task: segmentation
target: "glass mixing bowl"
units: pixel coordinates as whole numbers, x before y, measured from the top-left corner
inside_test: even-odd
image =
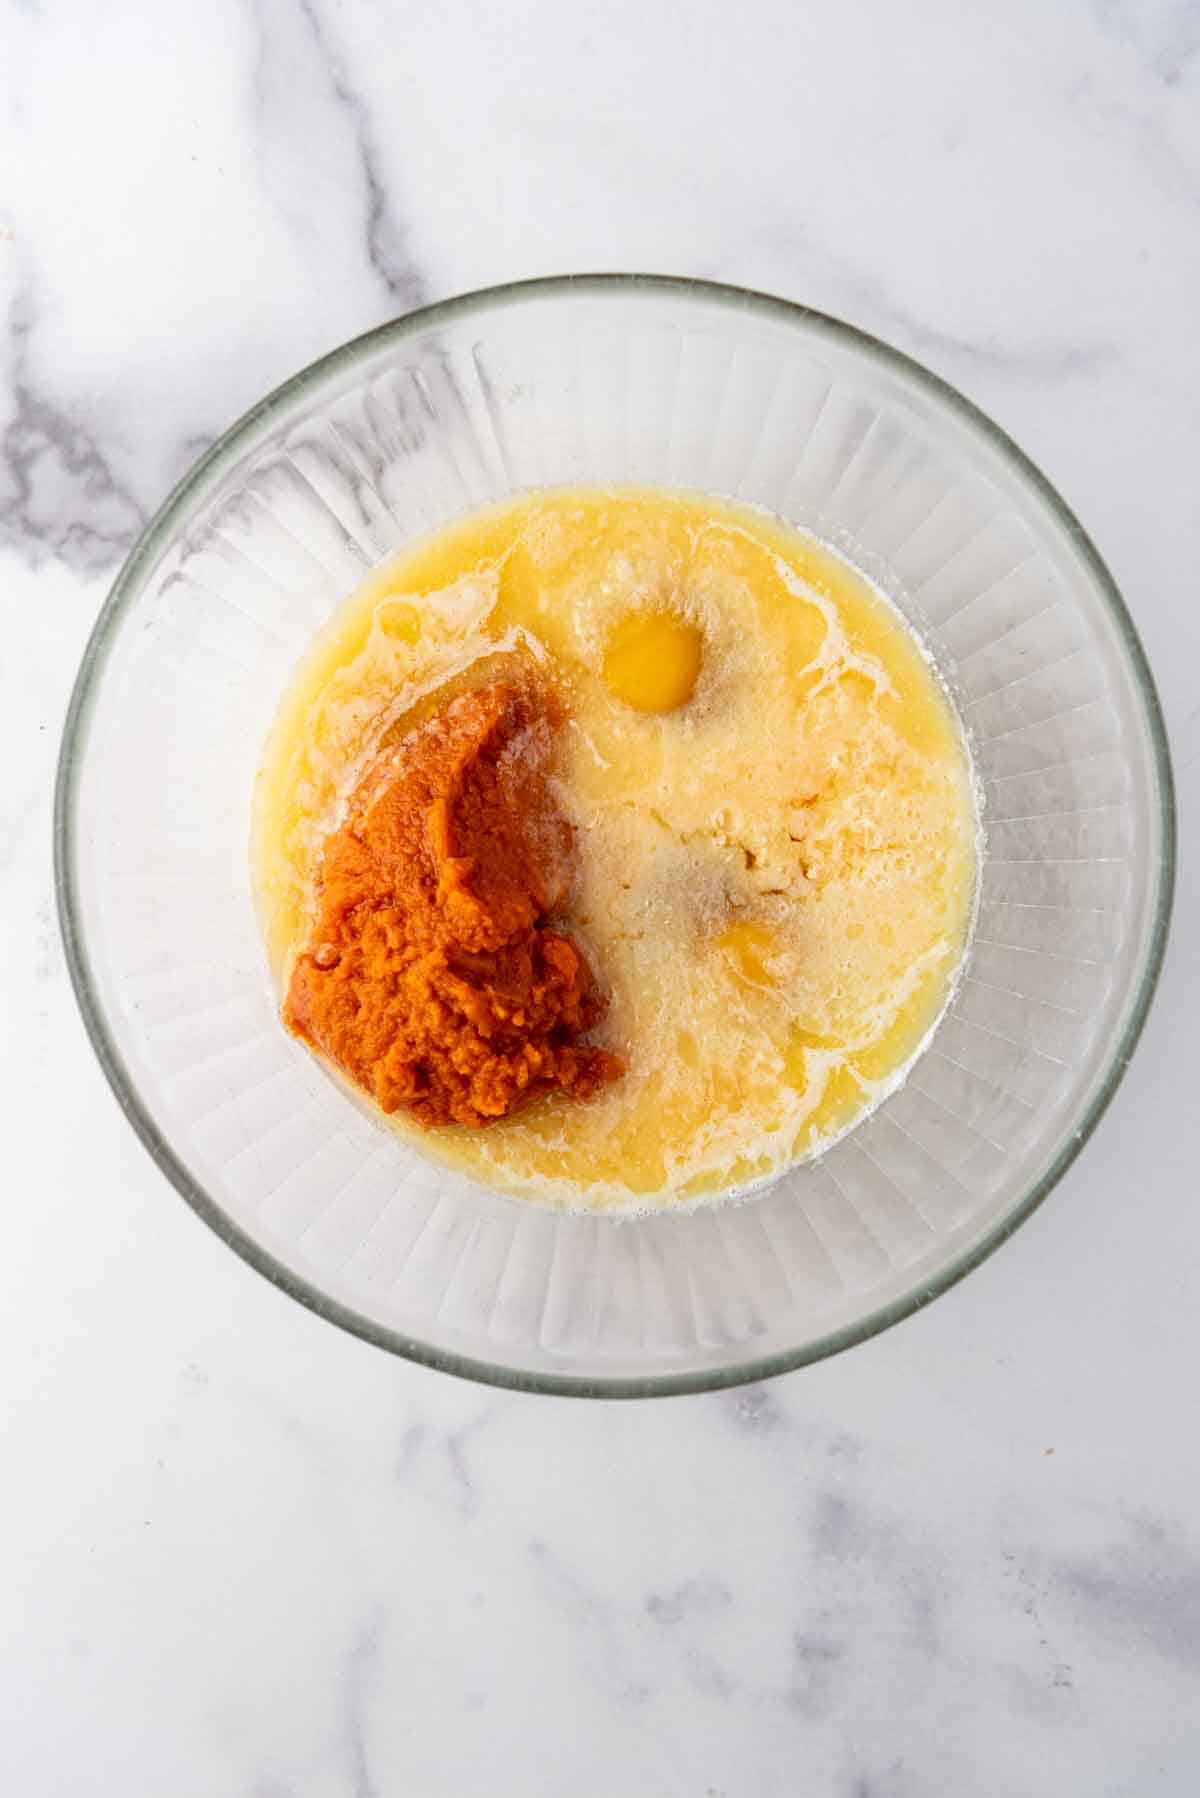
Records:
[[[1131,1056],[1161,961],[1173,883],[1173,815],[1168,751],[1151,677],[1123,601],[1084,532],[1053,489],[992,423],[919,365],[832,318],[752,293],[681,280],[598,276],[539,281],[472,295],[407,316],[335,351],[264,399],[197,464],[153,521],[117,579],[87,649],[65,726],[56,809],[57,878],[65,943],[82,1010],[107,1077],[152,1155],[199,1214],[256,1268],[326,1317],[413,1360],[510,1386],[608,1397],[689,1391],[765,1376],[840,1350],[921,1306],[974,1265],[1031,1213],[1087,1140]],[[522,488],[575,482],[657,484],[729,495],[770,509],[839,545],[902,607],[955,697],[972,749],[987,829],[977,924],[954,1001],[905,1084],[849,1135],[747,1202],[632,1220],[560,1213],[491,1192],[431,1162],[358,1110],[280,1025],[255,916],[247,856],[254,775],[278,701],[313,633],[370,568],[418,535]]]

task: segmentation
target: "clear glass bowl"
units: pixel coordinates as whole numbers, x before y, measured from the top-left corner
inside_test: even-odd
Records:
[[[336,351],[267,397],[204,457],[160,511],[120,574],[87,649],[66,724],[56,806],[57,873],[63,931],[78,996],[99,1057],[131,1122],[184,1197],[247,1261],[320,1313],[386,1348],[439,1367],[512,1386],[610,1397],[694,1390],[764,1376],[842,1349],[926,1303],[998,1245],[1046,1194],[1089,1136],[1131,1055],[1162,958],[1173,877],[1173,813],[1167,748],[1150,672],[1117,590],[1075,518],[1018,449],[957,394],[910,360],[830,318],[762,296],[688,281],[602,276],[540,281],[473,295],[408,316]],[[977,926],[954,1002],[906,1083],[850,1135],[746,1203],[635,1220],[561,1214],[489,1192],[425,1159],[360,1112],[281,1028],[259,938],[247,865],[255,769],[279,698],[311,636],[367,570],[418,534],[521,488],[570,482],[655,484],[711,491],[762,505],[840,545],[889,592],[917,628],[956,699],[973,748],[987,834]]]

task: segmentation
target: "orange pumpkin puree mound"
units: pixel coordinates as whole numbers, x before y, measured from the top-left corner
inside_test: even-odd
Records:
[[[311,942],[294,966],[284,1004],[284,1020],[292,1032],[328,1057],[388,1113],[402,1108],[424,1125],[484,1125],[510,1113],[535,1094],[556,1090],[585,1099],[624,1071],[618,1057],[578,1040],[601,1019],[606,1004],[579,946],[546,922],[566,901],[572,872],[573,830],[547,791],[548,766],[559,715],[551,696],[529,685],[500,681],[464,694],[373,762],[350,798],[347,821],[325,843]]]

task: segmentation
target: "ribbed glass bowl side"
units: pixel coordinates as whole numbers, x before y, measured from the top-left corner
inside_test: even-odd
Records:
[[[500,1383],[610,1395],[693,1389],[749,1378],[834,1351],[925,1302],[1016,1227],[1080,1147],[1130,1054],[1162,955],[1174,863],[1170,773],[1154,689],[1127,613],[1097,556],[1060,500],[994,427],[918,366],[828,318],[738,291],[633,276],[525,284],[429,309],[345,347],[274,394],[229,433],[168,502],[123,570],[87,652],[64,737],[56,825],[60,903],[71,968],[100,1058],[134,1124],[181,1191],[235,1247],[304,1302],[398,1352]],[[911,618],[954,697],[972,746],[987,830],[977,927],[952,1007],[906,1083],[848,1138],[744,1204],[629,1221],[556,1213],[491,1193],[425,1159],[355,1109],[279,1027],[254,915],[247,847],[254,774],[277,701],[313,633],[370,568],[424,531],[523,488],[577,482],[698,488],[763,506],[843,546]]]

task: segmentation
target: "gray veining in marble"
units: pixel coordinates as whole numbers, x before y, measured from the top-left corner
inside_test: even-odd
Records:
[[[10,411],[0,442],[0,537],[35,562],[45,556],[55,557],[83,574],[107,571],[124,555],[145,522],[145,513],[114,471],[105,453],[103,425],[80,402],[61,404],[44,395],[31,362],[30,346],[39,313],[31,285],[15,287],[7,318],[7,395]]]
[[[1049,1789],[1096,1798],[1191,1798],[1200,1787],[1200,1443],[1194,1389],[1200,1342],[1200,1109],[1195,1102],[1200,895],[1192,843],[1200,800],[1200,522],[1195,475],[1200,393],[1200,5],[1169,0],[1015,0],[1009,7],[645,0],[460,0],[421,9],[378,0],[0,3],[0,994],[0,1091],[8,1095],[0,1288],[0,1790],[34,1798],[93,1792],[279,1798],[1011,1798]],[[297,1308],[230,1255],[168,1190],[110,1100],[77,1018],[53,928],[48,811],[59,725],[84,639],[120,558],[174,481],[235,416],[303,363],[409,306],[477,285],[569,269],[642,266],[757,285],[827,308],[917,354],[995,416],[1059,484],[1114,567],[1157,672],[1177,760],[1184,853],[1174,941],[1144,1043],[1101,1131],[1048,1203],[994,1260],[915,1319],[832,1363],[744,1392],[622,1408],[487,1392],[388,1359]]]

